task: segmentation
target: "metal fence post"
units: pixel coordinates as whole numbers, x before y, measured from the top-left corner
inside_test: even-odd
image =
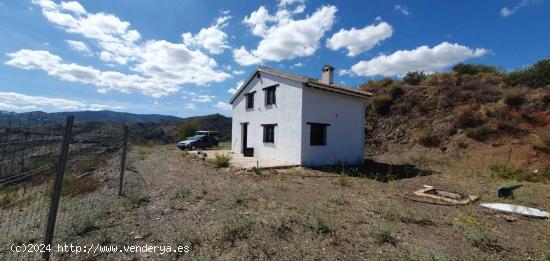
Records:
[[[120,172],[118,188],[118,195],[120,196],[122,195],[123,185],[124,174],[125,170],[125,166],[127,150],[128,130],[128,128],[126,124],[124,124],[123,131],[123,142],[122,147],[123,145],[122,151],[120,167]]]
[[[53,192],[52,194],[44,238],[44,245],[48,248],[43,254],[43,259],[48,260],[50,256],[52,247],[51,245],[53,240],[54,232],[61,193],[62,185],[65,169],[68,153],[69,146],[72,133],[74,118],[73,116],[67,116],[66,123],[63,136],[63,139],[56,169],[56,173]]]

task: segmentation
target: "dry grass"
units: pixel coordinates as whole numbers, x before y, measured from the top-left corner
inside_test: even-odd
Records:
[[[94,191],[98,188],[100,184],[98,180],[90,176],[80,178],[72,175],[64,176],[62,188],[62,195],[71,196],[75,196],[88,193]]]
[[[251,219],[245,215],[239,214],[232,214],[227,216],[222,217],[218,227],[219,233],[222,238],[227,241],[234,243],[238,239],[242,239],[246,237],[249,230],[253,223]]]
[[[412,223],[422,225],[429,225],[433,223],[432,220],[428,214],[417,210],[409,209],[405,209],[401,207],[397,206],[391,206],[382,208],[380,212],[382,217],[386,219],[393,220],[398,220],[407,223]]]
[[[550,179],[550,171],[548,167],[541,170],[532,171],[517,167],[507,164],[492,164],[489,168],[491,171],[492,177],[496,178],[505,179],[510,179],[519,181],[540,182],[546,179]]]

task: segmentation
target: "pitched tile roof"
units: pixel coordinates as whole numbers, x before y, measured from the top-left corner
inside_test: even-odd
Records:
[[[321,89],[327,91],[349,95],[361,98],[371,97],[373,95],[371,93],[354,88],[350,88],[346,86],[339,84],[330,84],[323,82],[319,79],[303,76],[296,74],[275,69],[263,66],[258,66],[256,70],[250,76],[242,85],[232,98],[231,97],[230,103],[232,103],[244,88],[253,78],[258,72],[262,72],[281,77],[298,81],[304,83],[305,86],[313,88]]]

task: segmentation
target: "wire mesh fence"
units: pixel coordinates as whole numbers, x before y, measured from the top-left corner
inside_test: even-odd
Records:
[[[76,237],[90,229],[89,219],[102,213],[95,208],[108,205],[117,196],[119,189],[119,179],[121,172],[121,161],[126,160],[122,156],[125,152],[124,125],[112,123],[76,122],[72,124],[72,131],[68,139],[68,150],[65,158],[61,157],[63,150],[63,138],[67,131],[63,119],[42,119],[36,116],[24,119],[9,117],[4,118],[0,114],[0,234],[0,260],[26,260],[48,258],[43,252],[51,251],[57,256],[54,245],[70,243]],[[14,246],[34,246],[32,250],[14,252]],[[53,237],[53,244],[46,246],[49,225]],[[55,186],[56,176],[61,186]],[[59,207],[55,210],[52,206],[58,203]],[[64,162],[65,169],[60,168]],[[51,211],[55,212],[51,215],[47,215]],[[58,174],[63,169],[62,176]],[[51,224],[53,219],[55,227]]]

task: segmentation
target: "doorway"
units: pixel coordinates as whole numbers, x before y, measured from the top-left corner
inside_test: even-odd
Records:
[[[248,127],[248,123],[243,123],[241,124],[242,128],[242,144],[241,151],[244,155],[247,147],[247,142],[248,130],[247,132]]]

